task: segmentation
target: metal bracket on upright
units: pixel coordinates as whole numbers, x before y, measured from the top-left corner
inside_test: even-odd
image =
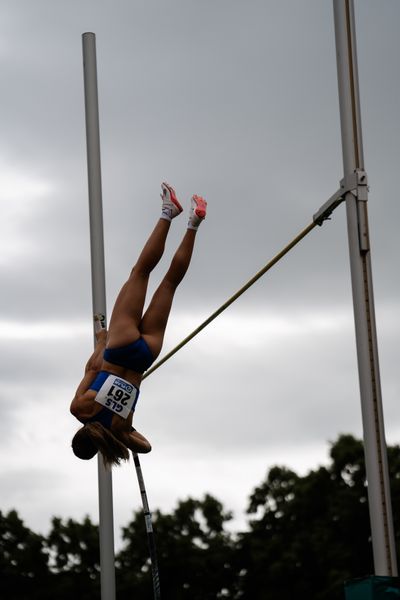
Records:
[[[350,175],[343,178],[340,182],[340,189],[334,194],[328,200],[313,216],[313,222],[321,226],[325,220],[329,219],[332,213],[345,199],[346,194],[350,192],[351,193],[359,199],[357,200],[366,202],[368,199],[368,186],[367,175],[365,171],[361,169],[357,169]]]

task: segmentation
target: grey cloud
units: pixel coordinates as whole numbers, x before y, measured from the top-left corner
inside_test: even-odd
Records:
[[[1,484],[11,505],[23,506],[20,482],[24,476],[25,489],[50,500],[40,514],[51,514],[56,499],[61,512],[96,511],[90,498],[96,484],[85,480],[92,467],[71,459],[67,444],[74,424],[66,408],[92,346],[90,317],[91,303],[81,33],[90,30],[96,32],[100,103],[108,312],[159,212],[159,183],[165,178],[175,185],[185,208],[192,192],[203,194],[209,202],[209,216],[200,231],[191,269],[177,294],[166,347],[182,333],[181,315],[189,316],[194,328],[239,288],[308,223],[314,213],[340,185],[342,165],[332,9],[331,3],[243,1],[167,2],[121,0],[116,7],[106,2],[6,2],[2,22],[2,137],[0,152],[7,168],[50,182],[52,193],[39,198],[34,212],[16,228],[15,246],[21,250],[1,265],[1,321],[10,324],[87,322],[89,331],[74,338],[2,339],[2,380],[7,387],[16,377],[37,445],[31,457],[48,460],[48,475],[35,471],[31,480],[19,464],[26,459],[16,451],[9,466],[19,477],[5,474]],[[172,468],[177,471],[183,456],[211,458],[215,473],[223,473],[225,460],[245,454],[249,465],[276,459],[277,449],[323,448],[342,431],[361,432],[344,205],[327,224],[315,230],[207,330],[144,383],[135,422],[154,442],[155,451],[149,458],[150,470],[169,452],[173,455]],[[396,308],[400,292],[395,260],[399,254],[397,180],[399,86],[395,76],[399,46],[397,2],[387,2],[384,8],[370,0],[356,3],[362,111],[366,162],[371,188],[369,207],[374,275],[385,406],[389,436],[398,435],[398,400]],[[258,314],[291,315],[292,330],[303,317],[317,311],[329,316],[341,311],[348,315],[346,330],[316,338],[312,331],[287,337],[284,333],[246,347],[249,355],[238,358],[241,340],[227,341],[223,327],[235,319],[244,345],[255,331],[244,333],[246,320]],[[1,397],[3,448],[18,439],[24,452],[30,439],[15,437],[29,434],[17,428],[27,414]],[[164,259],[152,276],[149,294],[161,278],[185,228],[185,216],[172,227]],[[60,435],[56,445],[46,437],[38,414],[57,421]],[[85,499],[70,503],[77,472],[82,477]],[[68,507],[55,490],[64,487],[54,475],[56,467],[69,485]],[[175,494],[153,476],[157,494]],[[36,405],[38,389],[43,390],[42,403]],[[28,513],[33,520],[38,515],[38,507]]]

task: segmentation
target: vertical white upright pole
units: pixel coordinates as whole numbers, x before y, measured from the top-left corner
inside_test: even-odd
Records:
[[[92,282],[92,292],[93,314],[100,313],[106,315],[105,272],[104,259],[103,222],[101,178],[99,120],[97,80],[96,49],[95,35],[91,33],[84,33],[82,37],[83,51],[86,128],[88,175],[90,227]],[[101,582],[101,600],[115,600],[115,595],[114,539],[113,526],[113,510],[111,469],[105,467],[99,452],[98,460],[99,516]]]
[[[349,191],[346,195],[347,221],[357,350],[364,439],[365,457],[375,574],[383,576],[397,576],[397,569],[386,446],[384,428],[373,293],[367,207],[367,192],[361,198]],[[344,174],[345,178],[364,168],[358,80],[358,75],[353,0],[333,0],[337,62]]]

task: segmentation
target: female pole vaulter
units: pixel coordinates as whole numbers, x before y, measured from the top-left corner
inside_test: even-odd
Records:
[[[145,453],[151,450],[150,442],[131,426],[143,373],[148,369],[160,353],[175,291],[188,270],[199,225],[206,217],[207,203],[202,197],[194,195],[192,199],[187,230],[166,274],[143,315],[143,311],[150,273],[161,259],[172,220],[183,211],[173,188],[168,183],[162,183],[162,209],[161,216],[146,243],[126,282],[119,293],[112,312],[108,332],[104,327],[104,316],[95,314],[96,347],[86,366],[84,376],[78,387],[70,408],[71,413],[83,424],[72,439],[72,448],[75,455],[83,460],[91,459],[99,450],[107,465],[119,465],[120,461],[129,459],[129,450]]]

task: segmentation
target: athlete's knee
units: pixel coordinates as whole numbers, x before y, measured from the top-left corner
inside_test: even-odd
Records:
[[[174,293],[181,282],[183,277],[176,274],[172,272],[168,272],[162,281],[161,286],[165,293],[173,297]]]
[[[152,448],[150,443],[144,436],[140,434],[136,431],[132,431],[130,435],[131,439],[131,444],[130,449],[138,453],[147,453],[151,452]]]
[[[143,266],[138,263],[134,265],[131,271],[127,281],[126,283],[128,284],[139,280],[144,281],[148,279],[150,275],[150,271]]]

